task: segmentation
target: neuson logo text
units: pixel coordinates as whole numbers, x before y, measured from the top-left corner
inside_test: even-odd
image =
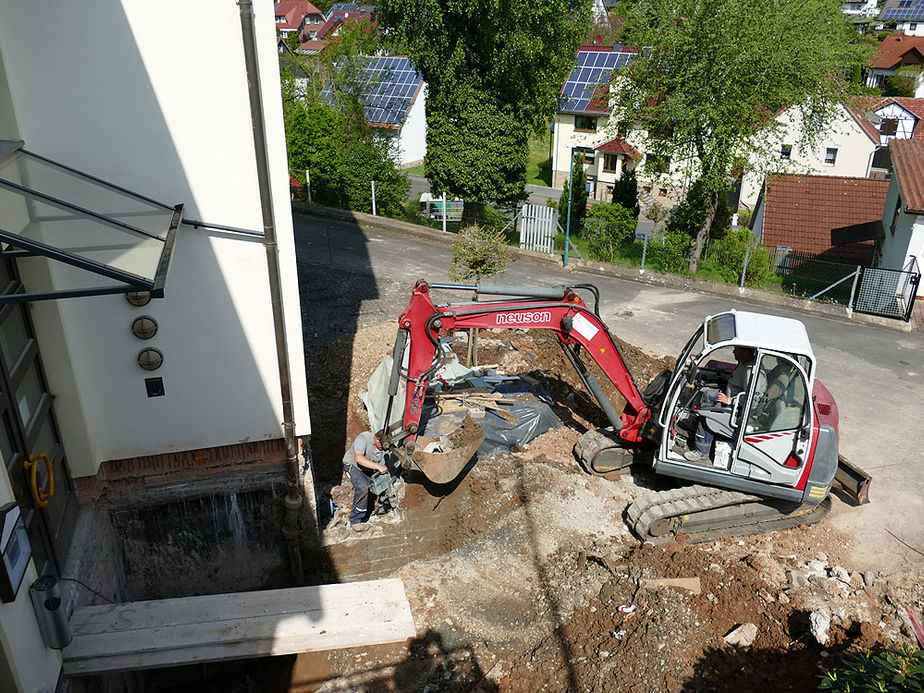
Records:
[[[534,312],[512,313],[500,313],[496,315],[496,324],[501,325],[512,325],[529,324],[547,322],[551,321],[551,311],[536,311]]]

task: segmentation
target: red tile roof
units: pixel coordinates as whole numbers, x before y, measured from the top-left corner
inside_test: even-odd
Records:
[[[894,34],[885,38],[869,63],[870,67],[882,69],[896,69],[902,65],[911,64],[920,65],[924,60],[924,36],[910,36],[902,34]]]
[[[785,174],[772,174],[767,177],[763,194],[764,213],[762,231],[762,244],[766,247],[787,246],[796,251],[838,261],[868,264],[872,257],[873,243],[869,241],[834,247],[831,244],[831,229],[881,220],[889,181],[873,179]]]
[[[301,22],[307,14],[318,14],[323,16],[319,9],[309,2],[302,0],[286,0],[275,5],[274,14],[277,17],[284,16],[286,21],[277,23],[277,27],[284,29],[297,29],[301,26]]]
[[[913,140],[924,139],[924,99],[907,97],[857,97],[844,104],[850,114],[874,143],[879,144],[879,135],[877,127],[869,121],[866,114],[871,111],[875,111],[891,103],[895,103],[911,113],[919,119],[914,129]]]
[[[596,147],[596,151],[600,151],[606,153],[627,155],[631,158],[639,159],[642,156],[640,152],[622,138],[618,136]]]
[[[890,151],[893,164],[893,170],[898,182],[900,192],[906,211],[918,214],[924,214],[924,141],[916,139],[912,140],[893,140],[890,144]]]
[[[315,53],[322,51],[326,46],[330,44],[330,41],[325,39],[319,39],[317,40],[310,40],[305,42],[298,46],[297,51]]]

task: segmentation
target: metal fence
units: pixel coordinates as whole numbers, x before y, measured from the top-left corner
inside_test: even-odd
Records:
[[[795,296],[841,304],[854,311],[910,321],[921,274],[915,258],[902,270],[868,267],[822,260],[809,255],[789,251],[780,261],[775,271],[782,277],[782,290]]]

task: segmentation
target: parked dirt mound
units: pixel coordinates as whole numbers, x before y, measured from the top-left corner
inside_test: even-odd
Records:
[[[606,422],[549,335],[511,331],[481,331],[479,362],[496,363],[503,372],[525,374],[550,391],[563,427],[550,430],[516,452],[479,461],[446,497],[412,480],[402,488],[404,523],[390,526],[373,517],[369,535],[360,540],[342,526],[328,529],[326,542],[353,548],[353,556],[375,563],[377,547],[405,545],[406,557],[390,574],[403,580],[419,635],[409,644],[300,656],[292,671],[293,689],[333,691],[752,691],[815,691],[820,672],[837,662],[842,651],[913,642],[904,604],[920,613],[924,605],[922,574],[882,576],[852,572],[844,561],[850,541],[825,523],[788,531],[698,545],[640,545],[622,522],[626,504],[666,482],[642,471],[613,481],[583,473],[570,452],[581,431]],[[393,324],[361,331],[348,346],[352,351],[349,389],[340,392],[350,429],[341,440],[351,439],[365,423],[359,397],[371,372],[391,347]],[[315,445],[343,422],[314,420],[315,463],[331,472],[334,503],[348,509],[352,492],[348,481],[337,485],[344,441],[332,460],[320,460]],[[629,345],[619,344],[624,357],[642,385],[672,363],[669,358],[654,358]],[[314,369],[312,381],[320,392],[337,388]],[[437,539],[427,544],[423,528],[437,528]],[[312,417],[320,411],[314,398]],[[362,579],[361,572],[344,579]]]

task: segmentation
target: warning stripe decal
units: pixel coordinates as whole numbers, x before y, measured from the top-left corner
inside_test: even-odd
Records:
[[[796,429],[791,429],[791,430],[746,437],[745,436],[745,441],[751,443],[757,443],[785,436],[791,436]]]

